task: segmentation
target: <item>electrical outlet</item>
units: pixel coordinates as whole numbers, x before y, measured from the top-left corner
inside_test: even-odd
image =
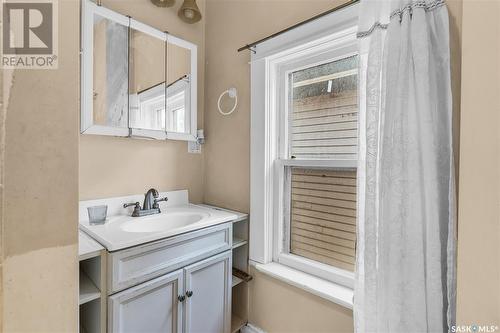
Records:
[[[188,153],[196,154],[200,154],[201,152],[201,144],[200,144],[196,141],[188,141]]]

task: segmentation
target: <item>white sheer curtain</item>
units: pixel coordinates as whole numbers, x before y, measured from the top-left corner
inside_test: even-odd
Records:
[[[360,153],[358,173],[358,236],[356,277],[354,303],[355,328],[357,332],[446,332],[454,323],[455,285],[455,201],[454,168],[452,144],[452,116],[448,13],[443,1],[361,0],[358,38],[360,42]]]

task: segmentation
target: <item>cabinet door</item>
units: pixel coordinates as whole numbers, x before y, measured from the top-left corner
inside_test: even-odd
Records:
[[[229,333],[231,322],[231,251],[229,251],[202,261],[185,268],[185,286],[186,294],[185,317],[185,333]]]
[[[177,297],[183,296],[183,271],[179,270],[152,280],[132,288],[123,291],[109,297],[108,326],[109,332],[160,332],[165,333],[170,332],[174,333],[178,332],[182,332],[182,304]]]

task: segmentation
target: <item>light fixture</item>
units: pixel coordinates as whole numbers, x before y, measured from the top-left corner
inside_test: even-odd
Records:
[[[175,0],[151,0],[151,2],[155,5],[159,7],[170,7],[174,5],[175,4]]]
[[[196,0],[184,0],[183,4],[179,10],[178,15],[184,22],[191,24],[197,22],[201,20],[201,14],[199,9],[196,3]]]

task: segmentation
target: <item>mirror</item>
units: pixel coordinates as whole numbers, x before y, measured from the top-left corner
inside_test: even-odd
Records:
[[[140,129],[165,131],[166,126],[165,115],[165,47],[166,35],[161,33],[158,37],[131,27],[130,38],[130,127]]]
[[[92,134],[196,141],[197,123],[197,47],[193,44],[100,6],[89,0],[83,0],[82,39],[82,82],[81,133]]]
[[[190,95],[189,95],[191,80],[191,51],[170,41],[167,44],[167,89],[166,93],[167,97],[167,118],[166,120],[167,132],[184,133],[189,133],[190,129]]]
[[[94,13],[93,19],[93,116],[94,124],[103,126],[118,127],[128,127],[128,50],[127,46],[128,34],[128,29],[126,26]]]

